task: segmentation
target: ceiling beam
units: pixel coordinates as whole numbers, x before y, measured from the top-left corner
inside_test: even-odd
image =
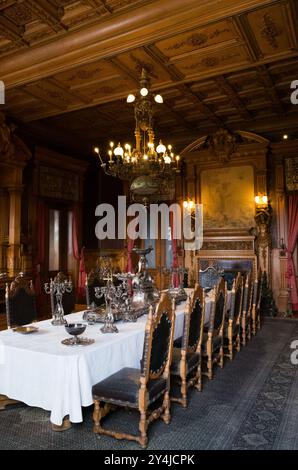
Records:
[[[242,15],[240,16],[235,16],[232,20],[242,38],[246,44],[249,53],[252,60],[256,62],[262,55],[261,51],[254,35],[251,29],[246,16]]]
[[[256,68],[258,76],[262,83],[264,87],[265,93],[270,101],[271,101],[273,108],[274,108],[276,113],[281,117],[283,117],[285,113],[285,111],[281,101],[276,90],[275,84],[274,83],[265,65],[261,66],[259,66]]]
[[[18,26],[13,22],[12,21],[1,14],[0,19],[1,35],[12,41],[22,45],[28,45],[28,43],[24,40],[23,39],[23,35],[25,31],[25,27],[23,26]]]
[[[175,66],[169,62],[169,59],[154,45],[147,45],[149,46],[144,46],[143,49],[151,58],[161,65],[164,70],[169,74],[173,81],[177,81],[181,80],[185,78],[183,74],[177,70]]]
[[[60,20],[64,14],[64,7],[56,7],[51,3],[47,0],[40,0],[37,2],[34,0],[26,0],[26,4],[30,9],[39,19],[47,24],[53,28],[57,32],[61,30],[67,30],[66,26],[62,24]]]
[[[216,125],[220,126],[224,126],[224,124],[222,120],[204,103],[203,104],[202,98],[199,93],[194,93],[189,86],[190,85],[184,84],[182,84],[177,87],[180,91],[182,95],[186,96],[193,104],[195,104],[199,111],[204,115],[209,117]]]
[[[106,1],[107,0],[83,0],[82,2],[87,5],[91,7],[96,9],[99,8],[104,8],[106,12],[112,14],[114,10],[113,9],[113,8],[108,5]]]
[[[218,85],[218,86],[229,99],[232,105],[237,109],[238,113],[242,116],[244,120],[251,120],[252,118],[251,114],[250,114],[234,89],[229,83],[227,79],[223,76],[220,76],[215,79],[215,81]]]

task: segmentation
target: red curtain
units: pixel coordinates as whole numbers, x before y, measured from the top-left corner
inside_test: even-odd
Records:
[[[132,252],[135,242],[135,240],[129,238],[127,244],[127,259],[126,272],[134,272],[134,270],[132,260]]]
[[[286,276],[288,280],[288,286],[290,287],[291,291],[292,310],[297,312],[298,308],[298,297],[296,279],[295,267],[293,259],[293,255],[295,248],[298,236],[298,193],[295,193],[289,196],[288,228],[288,237],[287,260],[287,271]]]
[[[43,201],[39,201],[37,205],[36,222],[36,228],[37,232],[36,234],[37,244],[37,248],[36,255],[34,261],[34,265],[35,279],[34,284],[38,308],[42,305],[43,292],[44,293],[41,282],[41,271],[45,261],[45,243],[46,233],[45,235],[46,227],[46,215],[45,211],[46,207]]]
[[[86,274],[85,266],[84,247],[81,248],[81,252],[79,249],[78,239],[79,237],[79,209],[76,205],[73,210],[72,231],[73,253],[74,258],[79,262],[78,290],[78,294],[82,296],[86,295],[85,294]]]
[[[170,225],[171,231],[172,251],[172,267],[173,269],[178,268],[178,257],[177,240],[174,236],[174,219],[172,211],[170,213]],[[177,273],[173,273],[173,286],[175,287],[179,287],[179,274]]]

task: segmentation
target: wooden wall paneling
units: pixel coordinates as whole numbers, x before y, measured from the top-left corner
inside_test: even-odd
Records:
[[[8,228],[9,214],[8,216],[9,208],[9,202],[7,190],[1,188],[0,191],[0,273],[4,273],[7,272],[7,256],[8,234]]]

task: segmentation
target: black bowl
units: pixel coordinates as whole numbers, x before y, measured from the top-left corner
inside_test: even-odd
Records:
[[[65,325],[65,328],[68,333],[75,336],[82,334],[85,330],[87,325],[79,323],[75,324],[75,323],[73,324],[69,324]]]

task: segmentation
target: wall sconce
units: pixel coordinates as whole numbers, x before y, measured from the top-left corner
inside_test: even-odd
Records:
[[[286,256],[287,250],[287,248],[284,242],[284,240],[282,237],[280,240],[279,246],[280,252],[280,256]]]
[[[260,194],[256,196],[255,197],[255,202],[258,210],[259,209],[263,209],[268,207],[268,196],[264,194]]]
[[[196,208],[196,205],[192,198],[188,197],[186,201],[185,199],[183,202],[183,207],[186,212],[186,214],[190,217],[191,223],[191,230],[194,231],[195,229]]]
[[[190,210],[188,211],[193,211],[195,207],[195,205],[194,201],[190,198],[186,199],[188,200],[184,200],[183,205],[184,208]]]

